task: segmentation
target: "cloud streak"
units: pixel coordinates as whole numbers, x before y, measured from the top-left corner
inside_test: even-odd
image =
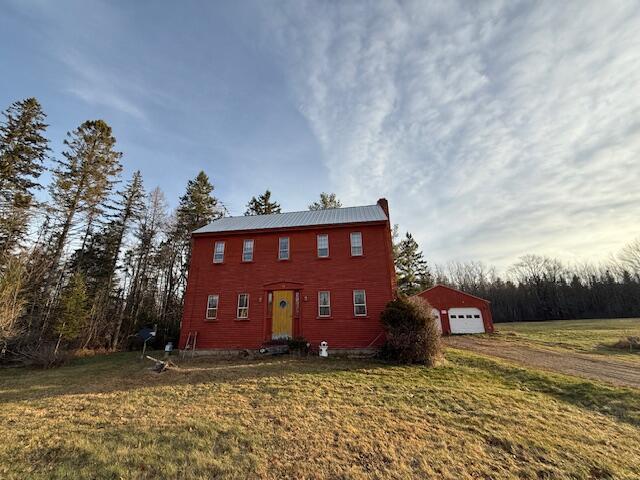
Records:
[[[393,2],[324,4],[294,2],[277,11],[265,11],[266,32],[280,58],[300,110],[320,144],[334,189],[350,203],[370,202],[378,193],[391,198],[393,219],[418,236],[428,257],[438,260],[481,258],[503,266],[520,254],[533,251],[570,258],[601,257],[640,233],[640,95],[636,95],[640,79],[640,11],[636,2],[604,2],[462,3]]]

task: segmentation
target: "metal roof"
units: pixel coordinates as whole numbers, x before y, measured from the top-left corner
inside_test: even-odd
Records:
[[[323,225],[335,225],[351,223],[361,223],[383,221],[388,219],[382,208],[378,204],[374,205],[341,208],[312,211],[304,211],[265,215],[226,217],[218,219],[192,233],[209,233],[235,231],[270,229]]]

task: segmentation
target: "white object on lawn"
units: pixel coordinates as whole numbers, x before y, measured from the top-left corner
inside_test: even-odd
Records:
[[[319,356],[322,357],[328,357],[328,344],[326,341],[322,341],[320,344]]]

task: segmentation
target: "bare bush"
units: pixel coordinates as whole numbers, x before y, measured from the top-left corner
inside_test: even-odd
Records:
[[[440,332],[436,324],[437,320],[432,312],[432,307],[424,300],[418,297],[399,298],[389,302],[382,314],[381,319],[386,331],[386,341],[382,351],[383,357],[388,359],[407,364],[417,363],[433,366],[442,355],[442,346]]]
[[[22,332],[19,324],[19,320],[23,313],[25,306],[25,302],[22,296],[22,291],[24,286],[26,275],[26,269],[21,257],[9,257],[0,275],[0,357],[5,355],[8,344]]]

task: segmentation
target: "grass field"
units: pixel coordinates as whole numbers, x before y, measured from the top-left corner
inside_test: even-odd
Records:
[[[630,319],[570,320],[546,322],[524,322],[495,324],[496,330],[503,339],[514,340],[542,346],[571,350],[586,353],[614,355],[622,358],[640,360],[640,355],[636,354],[630,355],[628,350],[622,350],[611,348],[612,344],[629,336],[640,336],[640,318]]]
[[[0,371],[0,478],[178,478],[189,479],[230,478],[558,478],[640,478],[640,389],[608,387],[602,384],[517,367],[479,355],[449,349],[444,365],[434,368],[391,366],[374,361],[284,357],[250,361],[197,360],[162,374],[153,373],[132,354],[116,354],[80,360],[69,366],[47,371],[16,369]]]

